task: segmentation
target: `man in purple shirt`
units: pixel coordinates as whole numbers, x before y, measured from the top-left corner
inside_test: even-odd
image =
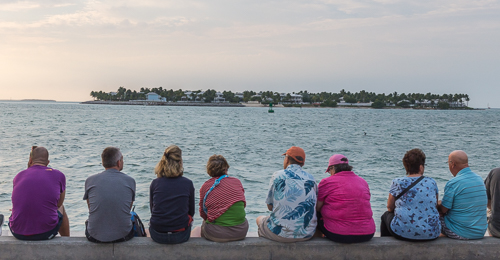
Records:
[[[70,236],[69,221],[64,209],[63,202],[65,197],[66,181],[64,174],[57,170],[47,167],[49,163],[49,152],[43,147],[33,147],[29,160],[27,169],[18,173],[14,179],[13,183],[12,202],[13,205],[12,214],[9,219],[9,227],[14,237],[21,240],[44,240],[51,239],[58,233],[62,236]]]

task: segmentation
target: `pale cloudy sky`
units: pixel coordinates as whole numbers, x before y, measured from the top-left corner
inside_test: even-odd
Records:
[[[79,101],[90,100],[89,92],[93,90],[114,91],[120,86],[137,90],[141,87],[158,87],[190,90],[209,89],[240,91],[251,90],[297,91],[301,90],[337,92],[343,89],[353,92],[363,90],[376,92],[467,93],[471,98],[470,105],[476,107],[500,107],[500,0],[421,0],[411,1],[389,0],[241,0],[200,1],[110,0],[60,0],[28,1],[0,0],[0,99],[23,99],[27,98],[54,99],[61,101]]]

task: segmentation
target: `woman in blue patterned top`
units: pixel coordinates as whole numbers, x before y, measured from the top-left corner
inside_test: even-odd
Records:
[[[392,236],[401,240],[420,241],[426,241],[438,238],[441,232],[441,226],[437,209],[438,193],[438,188],[436,182],[431,177],[423,177],[426,156],[421,149],[413,149],[406,152],[403,159],[403,163],[406,170],[406,176],[394,179],[390,188],[387,206],[388,211],[383,214],[380,228],[381,236]],[[409,187],[413,183],[417,183],[405,193],[401,193]],[[403,195],[398,198],[399,194]]]

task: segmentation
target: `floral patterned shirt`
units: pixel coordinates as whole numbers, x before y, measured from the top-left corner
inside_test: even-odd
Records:
[[[272,232],[281,237],[288,238],[305,238],[312,237],[315,232],[317,221],[316,213],[317,191],[317,185],[312,175],[302,170],[301,166],[294,164],[290,164],[286,169],[275,172],[271,178],[269,192],[265,203],[273,206],[273,210],[268,221],[268,227]]]
[[[395,203],[394,217],[391,223],[391,229],[398,235],[405,238],[417,240],[424,240],[437,238],[441,232],[441,224],[439,220],[439,214],[436,207],[437,202],[438,188],[435,180],[429,177],[424,177],[420,182],[413,187],[405,194],[398,199]],[[389,192],[395,197],[420,177],[403,177],[394,179]]]

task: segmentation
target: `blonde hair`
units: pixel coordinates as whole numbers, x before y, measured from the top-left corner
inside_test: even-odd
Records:
[[[229,169],[229,165],[226,160],[222,155],[212,155],[209,159],[206,167],[208,175],[212,177],[217,177],[221,176],[225,174],[227,169]]]
[[[163,177],[178,177],[183,175],[182,155],[182,151],[178,146],[174,145],[170,145],[170,146],[166,148],[163,155],[161,159],[155,168],[155,173],[158,178]]]

